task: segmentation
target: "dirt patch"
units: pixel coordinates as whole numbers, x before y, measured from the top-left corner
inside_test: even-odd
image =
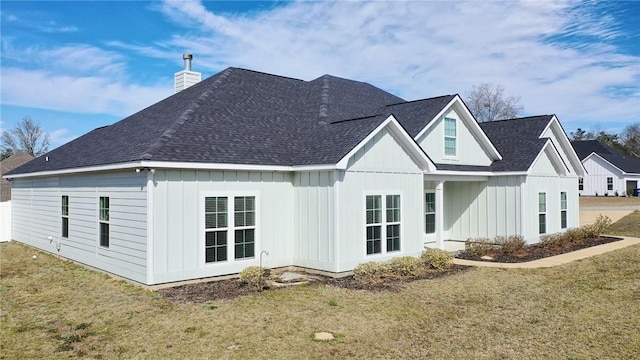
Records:
[[[606,196],[608,197],[601,196],[597,197],[593,196],[581,196],[579,199],[579,205],[581,208],[586,207],[605,207],[628,206],[640,206],[640,197],[624,197]]]
[[[468,260],[507,263],[518,263],[531,261],[566,253],[604,244],[622,240],[621,238],[611,237],[602,237],[598,238],[591,238],[585,239],[584,243],[580,245],[574,245],[564,248],[551,248],[543,246],[540,244],[527,245],[524,250],[516,255],[512,254],[508,254],[500,252],[496,252],[487,256],[473,256],[466,253],[464,251],[456,255],[457,258]]]
[[[256,295],[262,292],[256,287],[243,284],[237,279],[230,279],[201,283],[183,285],[175,287],[158,290],[159,294],[173,302],[178,303],[204,303],[211,301],[234,298],[239,296]],[[355,290],[380,291],[395,291],[400,289],[402,285],[418,280],[425,279],[433,279],[460,273],[471,268],[467,266],[455,265],[445,270],[435,270],[427,271],[417,276],[388,278],[383,281],[374,283],[362,283],[355,280],[354,276],[350,276],[339,278],[326,277],[314,274],[310,284],[318,286],[329,286]],[[261,291],[281,291],[285,288],[271,288],[264,286]]]

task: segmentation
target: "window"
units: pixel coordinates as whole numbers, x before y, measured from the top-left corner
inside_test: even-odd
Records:
[[[560,204],[561,214],[560,212],[561,220],[561,228],[566,230],[567,226],[567,193],[565,192],[561,192],[560,195]]]
[[[205,250],[204,263],[213,263],[226,261],[231,259],[236,260],[255,258],[256,228],[256,196],[240,196],[232,197],[220,196],[218,197],[205,197],[205,230],[205,237],[204,242]]]
[[[110,213],[109,215],[109,197],[99,197],[99,216],[100,246],[107,247],[107,249],[110,245],[109,228]]]
[[[254,257],[255,242],[255,197],[234,197],[235,243],[235,259],[252,258]]]
[[[425,193],[425,231],[427,234],[431,234],[435,233],[435,218],[436,218],[435,214],[436,210],[435,203],[435,193],[431,192],[427,192],[429,193]]]
[[[400,195],[386,195],[386,220],[387,224],[386,226],[387,252],[400,250],[400,202]]]
[[[366,200],[366,254],[372,254],[381,253],[381,225],[382,221],[381,214],[381,195],[367,195]]]
[[[66,238],[68,238],[69,232],[69,198],[67,195],[63,195],[61,199],[61,237]]]
[[[445,148],[445,156],[456,156],[456,143],[457,137],[456,120],[452,118],[444,118],[445,132],[444,140]]]
[[[227,237],[228,223],[227,206],[228,201],[227,197],[205,197],[205,263],[209,263],[223,261],[227,261]]]
[[[613,190],[613,178],[611,177],[607,177],[607,190]]]
[[[539,199],[538,203],[539,207],[539,234],[545,234],[546,232],[546,193],[542,192],[540,193],[539,194]]]
[[[578,187],[579,191],[583,191],[584,189],[584,178],[579,178],[579,182]]]
[[[384,251],[389,252],[401,250],[401,200],[400,195],[366,195],[366,252],[368,255],[373,254],[378,254]],[[383,207],[387,211],[383,219],[382,212]],[[381,246],[383,245],[382,239],[385,239],[385,249]]]

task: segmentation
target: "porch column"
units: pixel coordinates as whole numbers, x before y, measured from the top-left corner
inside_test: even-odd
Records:
[[[443,218],[444,220],[444,197],[443,195],[444,181],[438,181],[435,188],[435,226],[436,243],[439,248],[444,250],[444,241],[443,237],[444,223]]]

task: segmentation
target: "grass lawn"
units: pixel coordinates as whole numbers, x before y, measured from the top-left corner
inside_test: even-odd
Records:
[[[147,358],[151,359],[204,358],[270,359],[383,358],[461,358],[486,359],[551,358],[558,359],[633,358],[640,353],[640,245],[558,267],[529,270],[479,268],[439,279],[415,281],[394,292],[357,291],[316,285],[264,292],[260,295],[186,305],[173,304],[155,293],[43,253],[15,242],[0,244],[0,358],[10,359],[87,357],[92,358]],[[311,334],[317,331],[333,332],[337,339],[327,342],[314,341]]]
[[[613,235],[628,236],[640,238],[640,211],[635,211],[630,214],[624,217],[613,224],[605,231],[607,235],[608,234]]]

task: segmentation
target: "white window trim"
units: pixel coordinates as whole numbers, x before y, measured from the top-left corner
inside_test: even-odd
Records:
[[[61,195],[60,199],[61,203],[60,212],[61,219],[66,217],[67,221],[67,237],[63,236],[63,232],[62,223],[61,221],[61,226],[60,237],[66,239],[70,238],[69,237],[70,227],[69,221],[70,207],[70,199],[69,195]],[[67,215],[63,214],[62,207],[62,201],[63,197],[67,197]]]
[[[437,207],[436,198],[435,200],[436,193],[435,189],[425,189],[424,193],[425,195],[422,200],[423,204],[423,218],[424,222],[423,227],[423,233],[427,236],[435,236],[436,232],[437,223],[435,224],[434,231],[433,233],[427,233],[426,230],[426,216],[432,214],[433,214],[435,218],[437,215]],[[426,194],[428,194],[429,193],[434,194],[434,204],[436,204],[435,210],[432,212],[427,212],[426,205]]]
[[[606,180],[606,191],[613,191],[614,189],[614,182],[613,177],[607,177]],[[609,189],[609,180],[611,180],[611,189]]]
[[[247,267],[254,264],[252,263],[257,263],[261,252],[260,231],[261,227],[260,220],[260,200],[259,193],[254,191],[203,191],[199,193],[198,225],[199,241],[198,250],[199,266],[205,268],[226,266],[236,263],[245,263]],[[205,222],[204,218],[205,208],[205,197],[227,197],[227,210],[228,218],[226,230],[227,232],[227,260],[225,261],[206,263],[205,248]],[[255,197],[255,225],[250,227],[235,227],[235,208],[234,197],[247,197],[249,196]],[[254,228],[254,257],[248,258],[235,259],[235,230],[247,229]]]
[[[405,253],[404,229],[405,217],[405,199],[402,191],[386,190],[382,191],[365,191],[363,195],[361,215],[362,217],[361,223],[363,224],[362,249],[362,253],[366,259],[385,258],[383,257],[396,256]],[[366,219],[366,196],[381,196],[381,223],[377,224],[367,224]],[[367,248],[366,246],[367,226],[378,225],[381,227],[381,253],[367,254]],[[386,195],[400,195],[400,222],[386,222]],[[400,250],[388,251],[387,246],[387,235],[386,226],[398,224],[400,225]]]
[[[560,229],[567,229],[568,227],[568,196],[566,191],[561,191],[560,194]],[[562,220],[562,214],[564,211],[566,222],[566,226],[563,227]],[[565,202],[564,207],[563,209],[562,198],[562,194],[566,195],[565,196]]]
[[[538,227],[538,235],[544,235],[549,233],[549,226],[548,215],[547,217],[549,203],[548,200],[547,191],[538,191],[536,204],[538,212],[538,217],[537,221]],[[541,233],[540,230],[540,222],[539,215],[545,215],[545,231]],[[545,202],[545,207],[544,211],[540,211],[540,194],[544,194]]]
[[[584,191],[584,178],[582,177],[581,176],[578,180],[578,191]]]
[[[459,152],[459,147],[458,136],[459,138],[458,124],[459,120],[454,117],[444,116],[442,121],[443,127],[443,157],[449,159],[457,159]],[[455,154],[451,155],[447,154],[446,149],[446,138],[453,138],[455,142]],[[454,121],[455,127],[455,135],[451,136],[446,134],[446,123],[447,119]]]
[[[98,211],[97,222],[98,248],[102,250],[109,250],[112,248],[111,225],[111,221],[112,216],[111,205],[112,205],[111,196],[107,195],[103,195],[99,194],[97,198],[97,205]],[[109,239],[109,245],[104,247],[101,243],[101,222],[109,225],[108,237]],[[101,220],[101,198],[107,198],[109,202],[109,206],[108,209],[109,213],[108,220]]]

